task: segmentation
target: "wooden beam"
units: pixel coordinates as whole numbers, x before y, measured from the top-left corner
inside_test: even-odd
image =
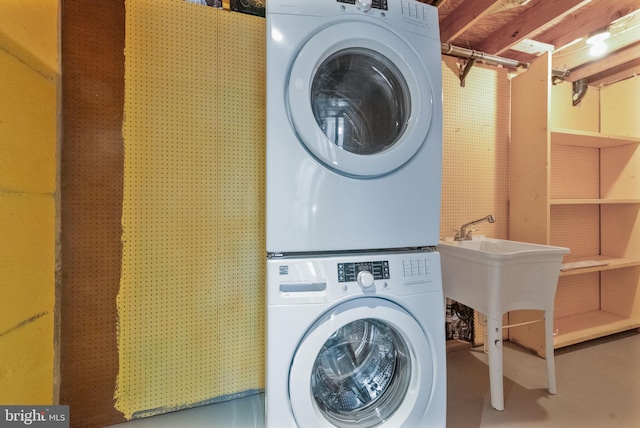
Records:
[[[475,48],[476,50],[494,55],[499,55],[524,39],[529,38],[561,20],[568,15],[574,12],[590,2],[592,0],[544,0],[539,2],[525,11],[516,18],[494,32]]]
[[[630,20],[626,20],[615,28],[612,28],[612,36],[605,41],[609,52],[618,52],[637,43],[640,39],[640,16],[635,16]],[[554,54],[553,63],[554,68],[574,70],[581,66],[594,60],[589,48],[583,40],[575,45]],[[587,35],[587,31],[582,35]]]
[[[455,39],[472,26],[489,12],[497,4],[502,0],[476,0],[471,2],[465,2],[463,6],[460,6],[455,9],[444,19],[440,25],[440,32],[441,42],[448,43]]]
[[[590,77],[597,74],[603,73],[605,70],[624,65],[636,60],[640,57],[640,43],[637,43],[624,49],[621,49],[610,54],[603,58],[588,63],[575,69],[571,69],[571,74],[567,80],[574,81]]]
[[[575,40],[586,35],[595,30],[607,26],[612,22],[627,15],[636,10],[640,9],[640,0],[603,0],[591,2],[591,4],[567,16],[557,25],[536,37],[538,41],[554,45],[556,49],[562,47]]]
[[[634,76],[640,76],[640,58],[639,58],[619,66],[605,70],[602,72],[588,77],[589,85],[594,86],[599,86],[613,83]]]

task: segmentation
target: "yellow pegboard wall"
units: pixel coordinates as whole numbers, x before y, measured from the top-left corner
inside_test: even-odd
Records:
[[[453,236],[453,229],[457,229],[464,223],[492,214],[497,218],[494,224],[483,223],[474,226],[476,235],[482,234],[490,237],[506,239],[508,235],[508,147],[510,112],[510,86],[506,70],[493,67],[474,66],[467,78],[465,87],[461,87],[458,77],[457,59],[445,57],[442,63],[444,118],[441,236]]]
[[[115,405],[128,418],[153,414],[190,406],[223,396],[264,387],[263,315],[264,215],[262,211],[264,166],[263,79],[256,79],[263,56],[249,58],[231,46],[224,54],[218,45],[232,43],[252,49],[256,39],[264,40],[264,21],[178,0],[140,0],[127,3],[125,93],[125,192],[123,206],[123,270],[118,299],[120,364]],[[236,83],[224,86],[228,78]]]
[[[265,293],[264,288],[266,250],[265,235],[265,134],[266,72],[265,19],[238,13],[220,12],[218,24],[219,37],[217,62],[219,127],[218,144],[219,171],[218,194],[218,284],[219,312],[218,379],[226,394],[253,388],[264,388]]]

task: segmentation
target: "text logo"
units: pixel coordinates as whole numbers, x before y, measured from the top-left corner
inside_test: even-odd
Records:
[[[21,427],[54,428],[69,428],[69,406],[60,405],[42,406],[0,406],[0,428]]]

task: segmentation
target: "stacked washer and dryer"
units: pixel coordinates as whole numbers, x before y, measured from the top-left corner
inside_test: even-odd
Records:
[[[442,132],[441,58],[437,8],[411,0],[268,0],[267,5],[267,335],[266,421],[268,427],[445,427],[446,415],[446,380],[444,306],[439,253],[434,250],[439,238],[441,186]]]

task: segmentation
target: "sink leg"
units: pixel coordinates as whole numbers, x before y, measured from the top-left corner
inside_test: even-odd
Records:
[[[553,339],[553,311],[545,311],[544,317],[545,319],[545,344],[546,348],[545,355],[547,367],[548,381],[548,390],[550,394],[556,394],[557,392],[555,372],[554,350]]]
[[[502,334],[502,321],[487,317],[488,343],[488,351],[489,369],[490,383],[491,403],[493,408],[499,411],[504,411],[503,374]]]

